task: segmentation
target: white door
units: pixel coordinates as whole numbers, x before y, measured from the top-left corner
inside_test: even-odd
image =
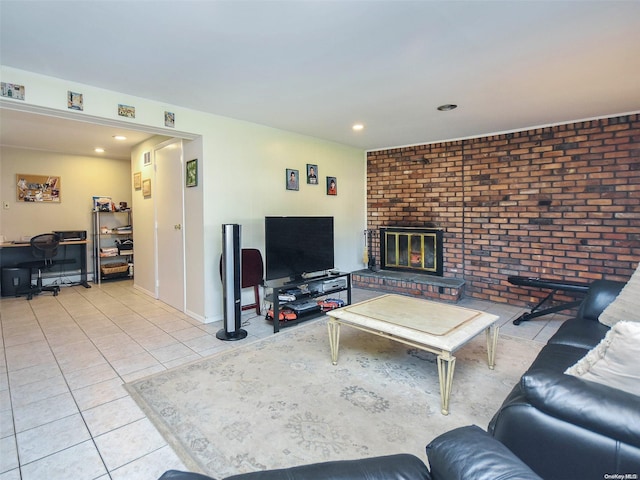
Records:
[[[177,138],[168,142],[160,144],[155,151],[155,191],[151,193],[155,201],[156,229],[156,293],[158,299],[181,311],[185,311],[185,254],[184,249],[183,172],[182,141]]]

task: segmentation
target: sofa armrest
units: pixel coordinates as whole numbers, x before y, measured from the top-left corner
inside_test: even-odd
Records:
[[[626,283],[609,280],[595,280],[589,287],[588,293],[580,306],[577,317],[587,320],[598,321],[599,316],[604,310],[618,295]]]
[[[551,416],[605,436],[640,448],[640,431],[637,427],[640,423],[640,397],[621,390],[561,373],[552,371],[534,370],[526,373],[521,380],[522,391],[530,403],[539,410]]]
[[[452,430],[441,435],[432,441],[426,448],[431,474],[434,480],[543,480],[505,446],[482,429],[474,425]]]
[[[169,470],[164,473],[158,480],[216,480],[211,477],[197,473],[174,470]]]
[[[352,460],[323,462],[281,469],[259,471],[231,476],[224,480],[433,480],[424,462],[414,455],[408,454],[397,454]],[[215,480],[210,477],[195,473],[171,470],[164,473],[159,480]]]
[[[366,458],[355,460],[335,461],[311,464],[283,469],[260,471],[228,477],[226,480],[428,480],[432,479],[424,462],[414,455],[408,454],[398,454],[392,455]]]

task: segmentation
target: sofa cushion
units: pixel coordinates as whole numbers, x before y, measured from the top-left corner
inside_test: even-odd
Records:
[[[619,321],[629,321],[640,322],[640,263],[637,268],[629,280],[624,286],[613,302],[608,305],[600,315],[598,319],[601,323],[610,327]]]
[[[560,344],[546,344],[541,350],[530,366],[527,371],[541,370],[562,373],[568,368],[584,357],[589,350],[588,349]]]
[[[556,344],[565,345],[587,350],[594,348],[604,337],[609,330],[608,326],[602,324],[597,321],[586,320],[580,317],[576,317],[568,320],[563,323],[552,337],[549,339],[548,344]]]
[[[640,351],[640,322],[619,321],[611,328],[602,341],[574,365],[567,369],[565,373],[632,393],[636,395],[640,395]]]

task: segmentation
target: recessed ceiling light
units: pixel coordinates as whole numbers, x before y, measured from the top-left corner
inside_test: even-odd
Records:
[[[352,125],[352,129],[355,131],[360,131],[364,129],[364,125],[359,123]]]
[[[95,152],[98,153],[103,153],[105,152],[104,148],[98,147],[96,149],[95,147]]]
[[[116,140],[122,141],[127,139],[127,137],[122,135],[115,135],[112,137]]]
[[[437,106],[437,110],[442,111],[449,111],[453,110],[457,108],[457,105],[455,104],[445,104],[438,107]]]

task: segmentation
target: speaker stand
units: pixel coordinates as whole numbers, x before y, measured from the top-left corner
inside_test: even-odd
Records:
[[[241,324],[241,226],[237,224],[224,224],[222,227],[222,238],[223,252],[221,260],[222,266],[223,299],[224,313],[224,328],[217,332],[216,337],[221,340],[229,341],[240,340],[246,338],[248,332],[240,328]]]
[[[239,329],[234,332],[228,332],[223,328],[216,333],[216,337],[221,340],[228,341],[242,340],[247,337],[247,331],[243,329]]]

